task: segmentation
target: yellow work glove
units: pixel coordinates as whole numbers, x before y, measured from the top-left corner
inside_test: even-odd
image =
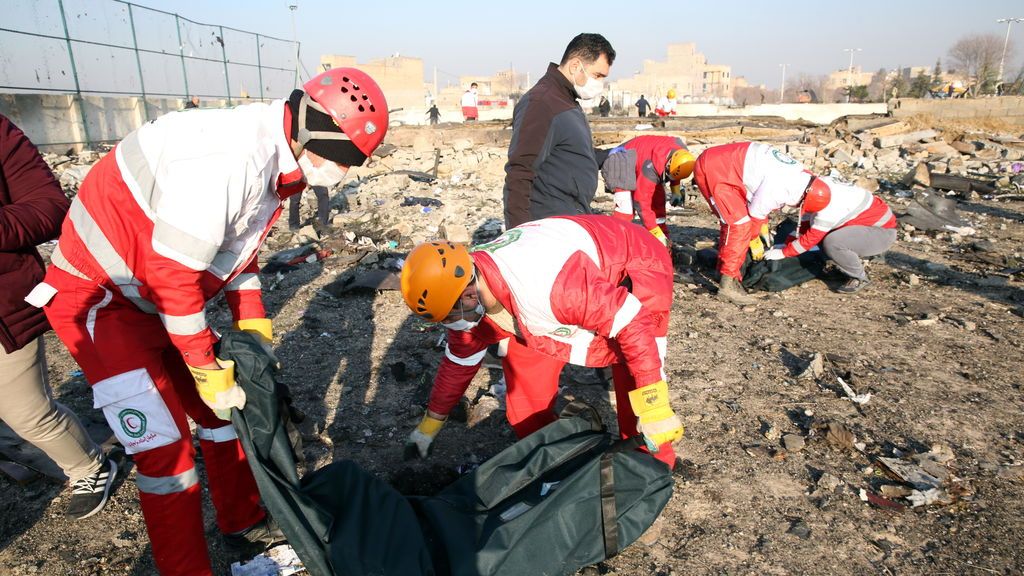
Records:
[[[268,343],[273,343],[272,323],[270,319],[266,318],[253,318],[236,321],[233,326],[237,330],[250,332],[260,336],[262,340]]]
[[[244,391],[236,384],[234,376],[234,362],[229,360],[222,360],[218,358],[217,362],[222,369],[204,369],[191,366],[188,367],[196,382],[196,387],[203,402],[214,411],[218,418],[229,421],[231,408],[244,409],[246,398]]]
[[[659,240],[663,245],[668,246],[669,241],[661,227],[657,225],[648,231]]]
[[[281,364],[273,350],[273,338],[272,323],[270,319],[266,318],[252,318],[236,321],[233,325],[233,329],[252,333],[258,337],[264,350],[271,358],[274,365],[280,370]]]
[[[404,459],[409,460],[417,458],[425,459],[429,456],[432,450],[432,442],[443,426],[446,420],[432,417],[428,411],[423,417],[417,428],[413,430],[406,442],[404,452]]]
[[[683,437],[684,429],[682,422],[669,405],[667,382],[662,380],[652,384],[648,385],[629,392],[629,400],[634,413],[638,418],[638,431],[642,434],[648,449],[652,452],[656,452],[661,444],[674,442]]]
[[[750,242],[750,248],[752,259],[755,261],[761,261],[764,257],[766,247],[771,245],[770,232],[767,224],[762,224],[758,237]]]

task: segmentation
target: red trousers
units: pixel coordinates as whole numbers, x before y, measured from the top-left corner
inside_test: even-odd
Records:
[[[173,347],[158,316],[141,311],[114,287],[106,288],[50,266],[45,282],[58,290],[44,310],[55,331],[77,361],[93,389],[95,408],[101,408],[110,426],[136,463],[140,502],[157,568],[162,575],[212,575],[204,533],[200,488],[194,462],[194,448],[186,415],[198,425],[198,434],[219,529],[225,533],[239,532],[262,520],[265,513],[259,504],[259,492],[231,423],[219,419],[199,398],[193,379],[178,351]]]
[[[517,342],[515,338],[510,338],[507,355],[502,359],[507,389],[506,394],[506,416],[518,438],[523,438],[557,419],[553,409],[558,389],[559,376],[566,363],[535,351]],[[631,408],[628,393],[636,388],[636,383],[632,375],[624,364],[613,364],[612,368],[617,407],[617,417],[621,438],[637,435],[637,418]],[[675,453],[671,443],[663,443],[653,456],[670,467],[674,467]]]
[[[730,276],[738,280],[741,279],[741,268],[752,238],[761,226],[755,226],[749,214],[744,192],[728,186],[720,186],[710,193],[705,192],[705,186],[699,186],[701,192],[713,212],[720,219],[720,229],[718,269],[722,275]]]

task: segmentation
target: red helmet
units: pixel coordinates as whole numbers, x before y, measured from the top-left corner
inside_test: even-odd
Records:
[[[815,213],[819,212],[827,206],[831,199],[831,192],[829,187],[826,183],[816,176],[812,176],[811,181],[808,186],[802,204],[802,211],[805,213]]]
[[[388,106],[383,93],[378,84],[366,73],[354,68],[333,68],[314,77],[304,84],[303,90],[315,104],[310,106],[329,115],[352,143],[366,156],[370,156],[384,139],[389,122]],[[309,132],[300,121],[299,141],[304,145],[310,139],[333,139],[330,132]]]

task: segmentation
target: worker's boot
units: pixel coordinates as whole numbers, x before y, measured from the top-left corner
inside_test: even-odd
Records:
[[[723,300],[730,302],[739,306],[753,305],[756,301],[752,296],[748,295],[742,285],[734,277],[723,275],[720,282],[720,287],[718,291],[718,297]]]
[[[286,542],[286,538],[273,518],[268,513],[263,519],[247,529],[231,534],[223,534],[223,540],[229,554],[237,560],[248,560],[278,544]]]

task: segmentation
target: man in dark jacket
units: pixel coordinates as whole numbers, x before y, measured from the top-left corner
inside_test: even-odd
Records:
[[[590,204],[597,189],[598,169],[607,153],[594,149],[589,124],[576,98],[588,100],[599,96],[616,54],[609,42],[601,35],[584,33],[577,36],[569,43],[559,64],[550,63],[546,74],[516,104],[513,115],[513,132],[509,149],[503,195],[506,228],[510,228],[525,222],[556,215],[591,214]]]
[[[0,418],[18,434],[42,450],[61,467],[71,481],[72,493],[66,513],[74,519],[82,519],[99,512],[107,502],[118,470],[117,462],[105,457],[100,447],[90,438],[77,418],[68,408],[54,401],[48,385],[42,334],[50,328],[42,310],[28,303],[37,292],[33,289],[44,277],[43,261],[34,246],[57,237],[69,204],[53,174],[29,139],[7,118],[0,114],[0,346],[0,395]]]
[[[638,116],[642,118],[646,116],[648,108],[650,108],[650,103],[646,100],[644,95],[641,95],[640,99],[634,104],[638,109]]]

